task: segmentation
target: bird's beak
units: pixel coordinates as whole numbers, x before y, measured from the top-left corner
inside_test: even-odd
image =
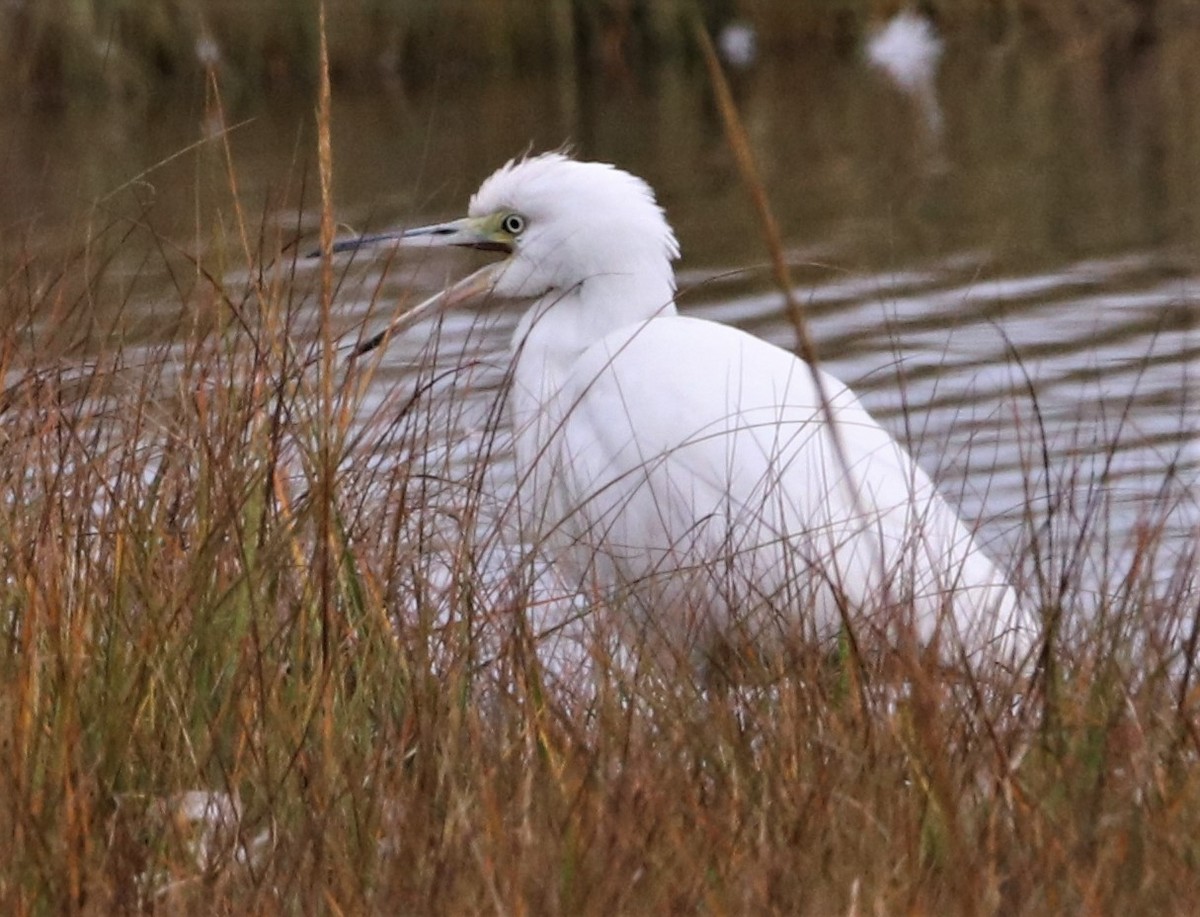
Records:
[[[462,247],[508,254],[513,252],[512,238],[495,225],[495,219],[467,217],[453,221],[394,232],[365,236],[335,243],[330,250],[334,253],[355,251],[361,248],[389,245],[408,248],[443,247]]]
[[[510,254],[514,252],[513,237],[501,228],[499,218],[494,215],[488,217],[470,217],[406,230],[359,237],[334,243],[330,251],[336,254],[370,247],[389,246],[409,248],[460,247]],[[484,267],[395,318],[385,330],[362,342],[354,350],[352,356],[365,354],[417,322],[439,314],[465,301],[490,294],[508,262],[502,261]],[[309,257],[319,257],[318,251]]]

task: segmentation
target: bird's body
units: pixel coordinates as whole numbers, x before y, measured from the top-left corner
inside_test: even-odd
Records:
[[[580,352],[551,389],[525,389],[526,365],[542,363],[527,351],[519,356],[512,396],[517,460],[530,524],[568,583],[602,590],[632,614],[670,617],[637,622],[669,635],[675,647],[695,657],[736,626],[742,639],[789,622],[792,629],[823,642],[850,620],[863,631],[861,643],[871,646],[902,644],[910,634],[921,647],[939,641],[945,658],[1011,657],[1028,646],[1009,626],[1017,613],[1013,592],[918,466],[840,382],[825,373],[822,382],[849,467],[843,468],[811,371],[791,354],[735,329],[695,318],[664,315],[612,331]]]
[[[737,626],[739,638],[763,639],[778,626],[824,641],[848,626],[872,646],[931,645],[945,662],[1018,664],[1028,655],[1037,631],[1005,581],[909,454],[867,412],[849,389],[785,351],[729,326],[676,314],[672,262],[679,252],[674,236],[646,183],[610,166],[551,154],[510,163],[481,185],[466,220],[403,234],[403,244],[457,244],[509,250],[510,258],[484,270],[485,287],[499,295],[532,300],[513,337],[514,370],[510,402],[523,523],[530,539],[550,554],[563,580],[665,635],[692,657]]]

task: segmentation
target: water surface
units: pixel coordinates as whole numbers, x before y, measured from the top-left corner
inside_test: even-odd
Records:
[[[812,53],[767,61],[735,75],[735,89],[788,249],[797,289],[825,367],[852,385],[881,422],[906,442],[1003,561],[1018,568],[1038,527],[1071,526],[1095,512],[1121,555],[1148,529],[1164,531],[1163,551],[1184,556],[1200,530],[1200,412],[1196,411],[1200,347],[1200,37],[1182,32],[1126,54],[1047,50],[1020,44],[949,44],[927,92],[904,91],[857,54]],[[337,212],[349,230],[372,230],[459,214],[481,179],[512,155],[570,144],[581,157],[613,161],[654,185],[683,244],[681,308],[740,326],[788,348],[795,334],[771,285],[760,235],[699,69],[665,69],[618,79],[596,75],[557,80],[445,79],[383,95],[337,94],[333,113]],[[148,118],[118,111],[37,118],[10,116],[0,143],[0,224],[4,254],[72,248],[95,225],[149,226],[176,249],[135,230],[90,307],[98,314],[95,348],[115,330],[103,313],[112,308],[125,345],[168,339],[187,324],[183,302],[202,285],[188,259],[226,266],[236,281],[237,243],[223,146],[212,137],[212,109],[198,96]],[[309,101],[280,99],[268,110],[227,109],[229,152],[249,221],[312,239],[316,200]],[[469,380],[481,403],[446,425],[448,451],[467,458],[502,374],[503,355],[516,313],[497,310],[453,316],[438,329],[440,359],[452,363],[468,354],[484,359]],[[380,305],[434,288],[479,260],[465,255],[447,260],[378,262],[349,269],[339,295],[339,327],[380,323]],[[372,384],[375,405],[405,386],[432,329],[423,326],[393,344]],[[1094,576],[1099,589],[1120,572],[1110,557]],[[311,296],[314,275],[301,265],[296,282]]]

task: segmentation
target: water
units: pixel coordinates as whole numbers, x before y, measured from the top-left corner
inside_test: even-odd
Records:
[[[1200,37],[1182,32],[1130,52],[1050,51],[1027,45],[947,44],[927,84],[895,84],[860,56],[817,51],[740,71],[734,87],[787,245],[797,288],[825,367],[851,384],[882,423],[906,441],[967,518],[978,520],[992,552],[1015,566],[1048,516],[1077,527],[1098,503],[1116,554],[1130,553],[1147,528],[1162,529],[1166,554],[1183,556],[1200,532],[1200,263]],[[433,79],[420,89],[334,99],[337,214],[359,231],[456,215],[480,180],[511,155],[572,142],[580,156],[614,161],[654,185],[682,242],[682,307],[792,347],[794,332],[770,283],[760,232],[721,134],[701,70],[677,69],[614,80],[585,76],[563,81]],[[155,167],[212,131],[201,98],[149,118],[119,113],[12,121],[0,135],[0,162],[14,180],[0,183],[3,253],[77,244],[85,225],[133,217],[205,259],[236,248],[220,146],[214,142]],[[231,109],[230,147],[249,217],[312,233],[315,192],[308,100],[275,101],[270,111]],[[126,303],[126,342],[168,340],[180,326],[177,288],[194,289],[187,260],[135,234],[106,282]],[[476,262],[466,256],[351,271],[341,289],[339,323],[369,320],[367,301],[393,302],[411,290],[431,290]],[[499,385],[501,355],[516,313],[462,314],[440,327],[442,360],[483,355],[469,387],[487,397]],[[428,326],[393,344],[369,394],[369,407],[404,386]],[[448,454],[467,458],[486,414],[487,398],[446,424]],[[1093,576],[1095,588],[1106,589],[1122,565],[1112,562]]]

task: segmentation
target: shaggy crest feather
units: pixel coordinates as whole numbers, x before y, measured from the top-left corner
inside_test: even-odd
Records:
[[[607,163],[577,161],[555,152],[510,161],[485,180],[470,202],[469,213],[473,218],[510,209],[528,219],[528,227],[516,247],[506,283],[502,281],[496,292],[516,298],[536,297],[552,290],[564,290],[597,276],[653,268],[658,280],[674,292],[674,277],[669,264],[680,255],[678,242],[648,183]]]

